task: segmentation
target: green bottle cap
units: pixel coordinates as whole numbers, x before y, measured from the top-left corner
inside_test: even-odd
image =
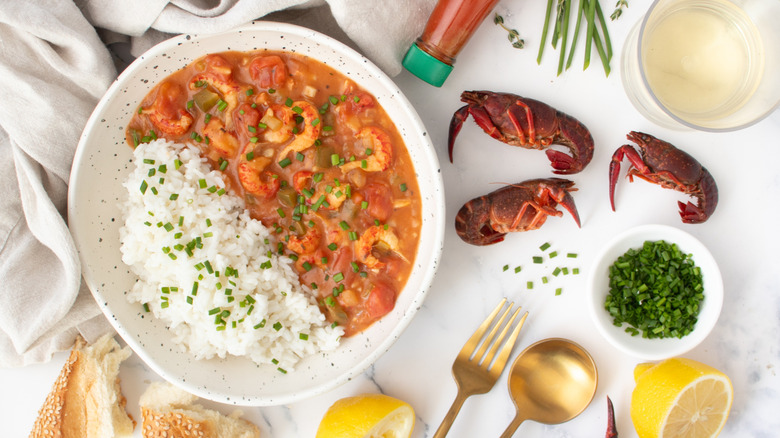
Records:
[[[401,64],[410,72],[428,83],[440,88],[454,67],[437,59],[418,47],[416,43],[411,45]]]

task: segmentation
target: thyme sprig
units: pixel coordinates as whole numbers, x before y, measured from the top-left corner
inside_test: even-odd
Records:
[[[626,0],[618,0],[616,4],[615,9],[610,16],[611,20],[613,20],[613,21],[617,19],[622,15],[623,9],[628,7],[628,1]]]
[[[524,47],[524,40],[520,38],[519,33],[516,29],[511,29],[505,26],[503,17],[497,13],[496,13],[494,17],[494,23],[502,28],[508,32],[508,39],[514,48],[521,49]]]

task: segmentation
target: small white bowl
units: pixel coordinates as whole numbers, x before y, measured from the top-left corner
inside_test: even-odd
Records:
[[[590,271],[588,285],[588,306],[593,320],[599,332],[615,347],[632,356],[647,360],[661,360],[680,355],[692,349],[706,338],[718,320],[723,302],[723,284],[719,269],[712,255],[701,242],[689,234],[674,227],[662,225],[644,225],[627,230],[605,245],[601,252],[596,256],[594,266]],[[605,300],[609,290],[609,268],[617,258],[631,248],[640,248],[645,241],[659,241],[674,243],[686,254],[691,254],[695,265],[701,269],[704,286],[704,297],[696,325],[691,333],[680,338],[646,339],[639,335],[633,336],[625,331],[626,324],[621,327],[614,326],[612,317],[604,307]]]

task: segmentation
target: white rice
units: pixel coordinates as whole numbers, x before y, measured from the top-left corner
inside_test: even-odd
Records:
[[[258,221],[249,216],[240,198],[224,190],[226,184],[220,171],[211,170],[194,146],[157,140],[138,146],[134,152],[135,169],[124,184],[130,198],[122,205],[124,224],[120,231],[122,259],[140,279],[128,295],[130,302],[143,303],[157,317],[168,325],[176,342],[199,358],[246,356],[259,364],[271,364],[290,372],[302,357],[336,348],[344,329],[331,327],[318,308],[310,290],[302,287],[288,257],[277,255],[268,230]],[[192,248],[189,256],[186,245],[199,237],[201,245]],[[237,274],[228,277],[232,268]]]

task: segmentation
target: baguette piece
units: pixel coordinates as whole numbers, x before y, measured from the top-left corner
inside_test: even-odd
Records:
[[[125,411],[126,400],[122,394],[118,375],[120,364],[132,354],[129,347],[121,348],[111,334],[105,334],[89,347],[81,337],[77,338],[76,343],[44,403],[34,424],[30,437],[95,438],[130,437],[135,426],[135,421]]]
[[[240,418],[242,412],[237,410],[227,416],[194,403],[199,398],[167,382],[152,382],[139,400],[143,419],[142,434],[143,438],[187,438],[191,437],[214,438],[260,438],[260,432],[256,425]]]

